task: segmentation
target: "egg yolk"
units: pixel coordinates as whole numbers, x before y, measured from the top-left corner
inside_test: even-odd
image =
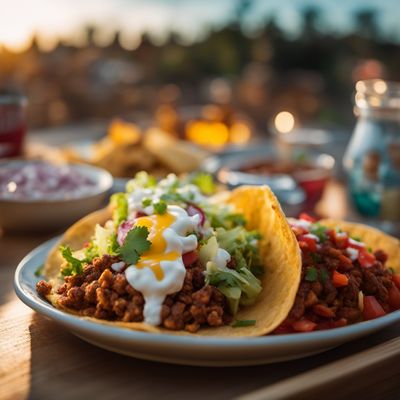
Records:
[[[146,267],[151,269],[157,280],[161,281],[164,277],[164,273],[160,265],[161,261],[173,261],[182,255],[175,251],[173,251],[166,253],[167,243],[163,236],[164,230],[173,224],[175,220],[174,216],[168,213],[161,215],[152,215],[138,218],[135,222],[135,226],[144,226],[149,230],[149,234],[148,238],[152,244],[149,250],[142,254],[139,261],[135,266],[136,268],[141,269]]]

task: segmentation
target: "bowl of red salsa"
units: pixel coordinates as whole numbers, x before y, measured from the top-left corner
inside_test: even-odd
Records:
[[[251,184],[259,185],[266,184],[272,188],[279,199],[284,204],[294,204],[300,200],[305,209],[312,208],[321,197],[328,181],[331,177],[334,169],[335,161],[331,155],[320,153],[314,151],[305,153],[300,155],[291,155],[281,154],[276,147],[265,148],[261,147],[236,156],[220,167],[216,174],[219,181],[230,186],[246,185]],[[299,193],[304,193],[302,198]]]
[[[109,173],[99,168],[81,164],[55,164],[43,161],[27,160],[2,160],[0,164],[0,227],[7,231],[44,231],[57,229],[67,226],[90,212],[103,206],[107,193],[112,188],[113,179]]]

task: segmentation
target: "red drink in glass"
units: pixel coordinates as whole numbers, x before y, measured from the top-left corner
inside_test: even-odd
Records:
[[[7,94],[0,94],[0,157],[12,157],[21,155],[23,148],[26,130],[26,107],[27,101],[25,97],[21,95]]]

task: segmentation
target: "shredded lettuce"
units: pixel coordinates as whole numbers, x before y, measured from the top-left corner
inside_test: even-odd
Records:
[[[68,276],[82,273],[83,269],[84,261],[79,259],[75,257],[70,247],[68,246],[60,246],[60,250],[61,254],[65,261],[65,263],[62,268],[60,273],[64,276]]]
[[[118,245],[116,238],[116,234],[113,225],[107,224],[103,227],[97,224],[95,228],[95,234],[93,240],[93,246],[97,254],[97,256],[101,256],[107,254],[114,255],[118,254],[116,252]]]
[[[190,183],[191,183],[197,186],[203,194],[207,195],[211,195],[215,193],[216,192],[216,188],[212,175],[209,174],[204,172],[198,172],[191,175],[190,179]]]
[[[151,175],[144,171],[140,171],[142,172],[138,172],[135,176],[134,179],[132,179],[127,183],[126,188],[127,193],[131,193],[133,191],[138,188],[155,188],[157,185],[157,181],[155,177]]]
[[[128,213],[128,203],[127,198],[125,193],[116,193],[111,196],[110,203],[112,210],[112,218],[115,226],[117,227],[123,221],[127,219]]]
[[[206,266],[206,283],[216,287],[222,293],[227,297],[231,311],[233,315],[237,312],[239,305],[249,305],[254,303],[262,288],[261,283],[257,277],[249,269],[245,259],[239,250],[234,248],[234,244],[240,241],[236,236],[239,231],[235,231],[232,235],[231,242],[225,248],[235,259],[235,269],[218,266],[215,260],[219,247],[224,248],[224,246],[217,239],[218,236],[211,236],[207,242],[199,249],[199,258],[201,263]],[[257,253],[258,254],[257,248],[255,248]]]
[[[222,228],[216,228],[216,235],[219,245],[233,256],[234,256],[236,263],[236,268],[240,268],[245,267],[254,273],[255,271],[259,272],[261,265],[257,244],[259,239],[261,239],[261,235],[256,231],[247,231],[242,225],[229,230]]]
[[[244,226],[246,223],[246,221],[242,214],[239,214],[232,211],[231,207],[219,205],[220,204],[206,204],[201,206],[205,213],[211,227],[214,228],[220,228],[231,229],[237,226]]]

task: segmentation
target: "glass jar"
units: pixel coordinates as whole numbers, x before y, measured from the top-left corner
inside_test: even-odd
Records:
[[[349,192],[358,211],[363,215],[373,217],[392,222],[400,221],[400,83],[383,81],[379,79],[356,82],[355,113],[358,119],[354,132],[344,156],[344,166],[347,171],[349,179]]]

